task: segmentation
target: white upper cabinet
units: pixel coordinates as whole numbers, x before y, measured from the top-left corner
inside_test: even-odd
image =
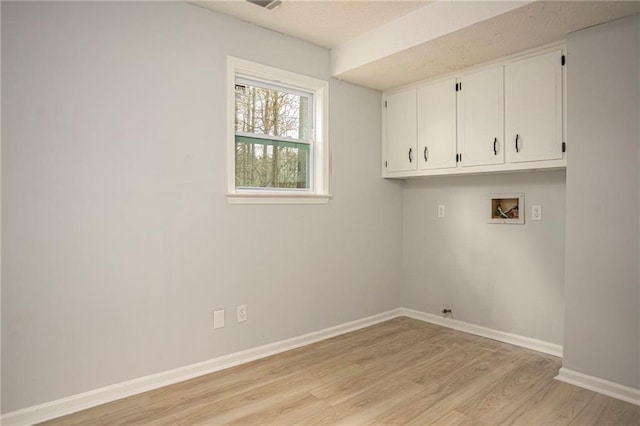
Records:
[[[418,169],[423,170],[450,168],[456,167],[456,104],[455,79],[450,79],[420,87],[417,92],[417,123]]]
[[[416,120],[416,89],[411,89],[406,91],[388,95],[384,98],[383,109],[385,117],[384,124],[385,164],[383,165],[388,173],[416,170],[417,158],[418,158],[416,140],[417,135]]]
[[[492,165],[504,163],[504,114],[503,81],[503,66],[493,68],[470,74],[458,79],[457,95],[458,105],[458,150],[460,157],[460,166],[469,166]]]
[[[382,173],[384,177],[404,178],[416,176],[489,173],[525,170],[558,169],[565,168],[567,163],[563,138],[563,127],[565,83],[563,48],[560,43],[546,48],[507,58],[489,65],[405,88],[383,94],[383,152]]]
[[[551,52],[507,64],[505,70],[506,97],[505,101],[506,109],[507,162],[526,162],[559,159],[563,159],[562,135],[562,50],[556,50]]]

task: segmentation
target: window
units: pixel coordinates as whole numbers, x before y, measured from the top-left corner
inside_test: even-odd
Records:
[[[312,106],[313,94],[295,91],[287,87],[273,85],[258,81],[236,76],[235,91],[235,186],[239,189],[273,188],[284,189],[310,189],[310,158],[313,139],[311,134],[313,118]]]
[[[230,117],[228,151],[229,172],[227,197],[230,203],[286,203],[291,204],[326,203],[330,197],[328,193],[328,154],[327,125],[328,109],[327,105],[328,83],[312,78],[230,57],[229,62],[229,113]]]

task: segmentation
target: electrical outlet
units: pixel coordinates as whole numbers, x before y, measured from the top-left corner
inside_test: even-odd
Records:
[[[247,321],[247,309],[246,305],[242,305],[237,307],[237,321],[238,323]]]
[[[445,205],[438,205],[438,217],[440,218],[444,218],[446,215],[446,210]]]
[[[542,206],[540,205],[532,205],[532,220],[539,221],[543,220],[542,219]]]
[[[213,328],[215,329],[224,328],[225,324],[225,311],[223,310],[217,310],[213,312]]]

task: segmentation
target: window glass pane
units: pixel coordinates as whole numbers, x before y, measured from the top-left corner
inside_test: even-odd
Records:
[[[237,135],[235,138],[236,142],[235,165],[236,169],[235,179],[237,188],[293,188],[310,189],[309,175],[310,155],[310,146],[304,143],[286,142],[260,138],[255,138]]]
[[[272,136],[284,137],[303,140],[309,140],[310,136],[309,109],[309,98],[298,94],[273,89],[269,89],[238,82],[235,86],[236,97],[235,126],[236,132],[241,132]]]

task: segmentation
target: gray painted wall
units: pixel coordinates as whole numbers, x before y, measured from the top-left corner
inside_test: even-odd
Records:
[[[403,211],[403,242],[404,306],[437,315],[445,307],[453,309],[454,319],[562,345],[563,339],[563,302],[565,203],[565,171],[509,174],[445,177],[409,180],[405,183]],[[525,192],[525,224],[488,224],[488,193]],[[530,221],[531,204],[543,205],[543,221]],[[437,207],[440,203],[446,205],[446,218],[437,218]]]
[[[567,178],[566,269],[565,264],[565,173],[551,172],[417,179],[401,182],[380,180],[380,93],[331,79],[332,202],[322,206],[231,206],[226,203],[225,86],[226,58],[228,54],[328,80],[329,51],[186,4],[162,3],[2,3],[2,408],[5,412],[290,337],[403,306],[437,314],[443,306],[452,307],[458,320],[565,345],[565,367],[634,387],[640,386],[639,204],[640,172],[638,89],[639,42],[638,20],[625,20],[576,33],[569,39],[569,166]],[[491,225],[486,222],[486,194],[497,192],[525,192],[526,225]],[[227,308],[227,328],[212,331],[211,311]],[[249,322],[236,325],[233,312],[238,304],[248,304]],[[543,205],[543,222],[529,221],[531,204]],[[623,199],[632,213],[611,218],[610,207],[619,208]],[[447,218],[436,218],[438,203],[447,205]]]
[[[186,4],[85,2],[2,3],[2,398],[2,410],[6,412],[362,318],[400,306],[402,191],[399,183],[380,179],[380,93],[334,80],[330,84],[330,140],[333,155],[332,202],[317,206],[230,206],[225,200],[226,182],[226,58],[228,54],[328,80],[331,59],[327,50]],[[227,309],[227,328],[212,331],[212,310]],[[235,306],[247,304],[249,322],[235,324]]]
[[[639,129],[638,124],[640,88],[640,17],[636,16],[574,33],[568,39],[568,140],[569,159],[567,175],[566,283],[565,290],[566,307],[564,357],[563,364],[566,368],[639,389],[640,329],[639,229],[640,174]]]

